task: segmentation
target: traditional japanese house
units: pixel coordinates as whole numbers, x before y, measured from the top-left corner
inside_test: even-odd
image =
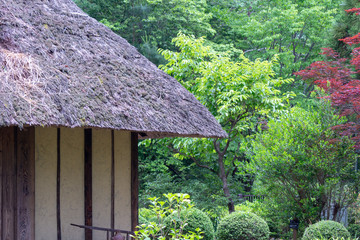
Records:
[[[131,230],[136,226],[138,201],[137,146],[138,138],[181,137],[227,137],[211,113],[175,80],[158,69],[125,40],[81,11],[71,0],[0,0],[0,240],[56,240],[105,239],[103,232],[85,230],[69,225],[74,224]]]

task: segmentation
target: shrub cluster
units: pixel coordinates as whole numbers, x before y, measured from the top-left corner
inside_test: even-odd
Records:
[[[348,226],[348,230],[352,238],[360,238],[360,224],[351,224]]]
[[[183,220],[180,220],[181,213],[190,209],[194,207],[193,206],[190,201],[190,197],[188,194],[174,193],[169,193],[164,195],[166,201],[160,201],[158,197],[149,198],[150,202],[150,206],[148,210],[142,209],[139,220],[144,223],[137,226],[137,230],[133,238],[137,240],[143,240],[156,239],[160,240],[171,239],[180,239],[199,240],[202,238],[201,233],[199,227],[189,233],[184,233],[183,229],[188,225],[187,219]],[[171,215],[169,222],[173,222],[173,218],[177,218],[176,219],[177,224],[169,226],[167,230],[164,224],[164,220]],[[173,214],[176,212],[177,214]]]
[[[155,213],[150,209],[144,208],[140,208],[139,211],[139,224],[147,224],[151,222],[155,222],[157,221],[157,217],[156,213]]]
[[[217,230],[217,240],[230,240],[228,239],[237,240],[268,240],[270,232],[267,223],[263,219],[256,215],[252,213],[248,212],[235,212],[225,217],[221,220]]]
[[[342,238],[346,239],[350,238],[350,234],[348,230],[340,223],[334,221],[326,220],[325,221],[321,221],[309,226],[305,230],[302,240],[326,239]]]
[[[180,213],[179,216],[175,216],[179,213],[175,212],[169,216],[164,220],[164,225],[168,228],[179,226],[181,222],[185,221],[187,223],[183,230],[183,233],[187,234],[191,232],[195,232],[198,227],[202,233],[203,238],[201,239],[206,240],[213,240],[215,235],[214,228],[210,219],[205,213],[200,210],[196,208],[190,208]]]

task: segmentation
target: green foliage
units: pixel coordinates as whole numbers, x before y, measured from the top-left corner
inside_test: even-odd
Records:
[[[203,36],[209,36],[215,33],[210,24],[209,21],[212,15],[206,12],[207,3],[206,0],[147,0],[148,3],[152,10],[148,17],[144,22],[149,28],[148,35],[152,37],[157,44],[158,42],[158,47],[165,49],[173,49],[173,47],[170,40],[175,37],[179,31],[181,31],[187,34],[192,34],[198,37]]]
[[[360,2],[357,0],[346,0],[339,6],[340,14],[337,16],[335,24],[332,25],[331,33],[328,38],[330,42],[326,45],[329,46],[337,52],[343,57],[350,58],[352,48],[347,44],[338,40],[344,38],[356,35],[360,29],[360,24],[359,19],[357,15],[345,12],[345,10],[355,8],[360,8]]]
[[[168,227],[179,225],[182,221],[186,220],[186,227],[185,225],[182,232],[186,234],[192,232],[196,232],[196,229],[200,229],[203,233],[202,235],[204,240],[213,240],[215,236],[214,228],[210,219],[204,212],[196,208],[192,208],[181,212],[179,215],[175,212],[167,217],[164,221],[164,224]]]
[[[350,224],[347,229],[349,232],[352,238],[359,238],[360,236],[360,224]]]
[[[350,234],[346,228],[340,223],[334,221],[328,220],[324,221],[321,221],[309,226],[305,230],[302,240],[326,239],[339,238],[346,238],[344,239],[350,238]]]
[[[165,192],[185,192],[192,196],[190,197],[199,209],[206,209],[215,225],[218,217],[222,214],[223,210],[222,206],[226,200],[221,191],[221,182],[218,181],[218,177],[210,173],[205,169],[196,167],[191,159],[184,159],[181,161],[174,157],[165,144],[159,143],[159,140],[149,140],[140,142],[139,149],[139,174],[140,178],[139,205],[142,207],[148,207],[148,198],[152,196],[160,196]],[[242,188],[234,186],[234,194],[242,190]]]
[[[235,119],[243,115],[247,116],[251,116],[251,111],[256,108],[261,113],[269,113],[272,109],[282,107],[284,98],[277,88],[284,83],[290,83],[293,79],[274,78],[273,66],[277,63],[276,57],[270,61],[260,61],[259,59],[252,61],[242,55],[236,61],[232,61],[228,52],[216,52],[212,47],[204,45],[205,39],[203,38],[195,39],[180,33],[173,41],[181,52],[174,52],[167,50],[160,51],[168,62],[165,66],[161,66],[162,69],[177,79],[205,105],[221,123],[225,124],[230,119]],[[236,126],[238,131],[244,130],[244,123]]]
[[[253,213],[261,217],[265,216],[267,211],[264,207],[262,203],[263,202],[257,201],[252,202],[246,201],[245,202],[239,205],[236,205],[235,208],[236,211],[249,212]]]
[[[234,48],[243,50],[246,57],[252,60],[259,58],[262,60],[269,60],[276,54],[278,57],[279,64],[273,67],[277,76],[285,77],[292,77],[294,72],[301,70],[313,62],[320,59],[319,53],[320,53],[325,41],[329,36],[329,31],[336,15],[339,11],[338,8],[342,0],[321,0],[317,1],[311,0],[262,0],[243,0],[239,1],[225,0],[220,1],[210,0],[208,2],[210,11],[214,16],[211,23],[217,34],[209,40],[221,44],[232,44]],[[280,88],[285,91],[294,91],[297,95],[292,101],[292,103],[311,103],[310,96],[313,86],[307,84],[296,77],[294,82],[290,84],[285,84]]]
[[[155,212],[151,209],[144,208],[140,208],[139,211],[139,223],[140,225],[144,224],[148,224],[152,222],[156,222],[157,221],[157,217],[156,212]]]
[[[237,240],[269,240],[269,229],[267,223],[263,219],[256,215],[252,213],[248,212],[234,212],[227,216],[222,219],[218,227],[216,236],[218,240],[230,240],[228,239]]]
[[[206,11],[207,5],[206,0],[106,0],[74,0],[80,7],[91,16],[102,22],[114,31],[126,39],[133,45],[138,48],[140,52],[156,64],[164,63],[164,59],[157,52],[157,48],[174,49],[171,43],[171,39],[175,37],[179,31],[198,36],[210,36],[215,33],[209,22],[212,14]]]
[[[286,239],[288,237],[283,235],[283,229],[287,228],[288,226],[288,219],[286,219],[286,222],[282,222],[282,220],[279,213],[283,211],[276,206],[275,206],[271,199],[265,198],[264,200],[251,202],[246,201],[239,205],[236,205],[235,208],[236,211],[250,212],[253,213],[262,218],[266,221],[269,227],[270,233],[270,237],[275,239],[280,238]]]
[[[294,72],[306,66],[316,59],[322,44],[330,28],[340,0],[336,1],[323,0],[319,1],[307,0],[299,1],[289,0],[276,1],[272,0],[258,1],[242,0],[233,5],[233,1],[210,1],[209,4],[214,15],[214,20],[217,24],[215,28],[218,32],[214,41],[217,42],[233,42],[237,48],[244,50],[247,56],[252,59],[260,58],[264,59],[268,59],[274,56],[274,54],[279,54],[280,67],[276,72],[282,76],[289,76]]]
[[[144,223],[137,227],[138,229],[133,237],[137,240],[148,240],[155,239],[160,240],[171,239],[198,240],[204,238],[200,235],[204,234],[198,228],[193,231],[183,232],[184,228],[188,223],[186,218],[181,219],[180,217],[183,211],[187,211],[191,210],[193,206],[190,202],[190,196],[187,194],[175,194],[169,193],[163,196],[167,199],[164,201],[162,201],[158,198],[154,197],[149,199],[151,204],[150,207],[151,212],[147,211],[142,211],[145,216],[148,216],[148,219],[143,219]],[[165,229],[166,225],[165,226],[164,221],[168,216],[174,224],[173,224]]]
[[[181,160],[190,159],[198,166],[209,170],[218,176],[222,182],[224,194],[232,205],[231,192],[228,187],[227,181],[233,178],[247,185],[247,179],[237,175],[242,163],[247,161],[244,153],[247,143],[246,136],[256,133],[256,127],[259,123],[259,118],[264,115],[278,111],[285,105],[284,101],[290,98],[291,93],[283,94],[275,88],[286,82],[291,82],[292,79],[275,78],[272,66],[276,63],[276,59],[269,61],[251,61],[242,55],[236,61],[232,61],[228,52],[217,52],[210,46],[205,45],[205,38],[195,39],[180,33],[173,41],[180,52],[175,52],[161,49],[161,53],[168,62],[162,69],[177,79],[209,109],[229,135],[229,139],[175,139],[161,144],[170,146],[175,153],[175,157]]]
[[[339,238],[335,237],[333,239],[333,237],[329,239],[327,238],[322,237],[320,238],[316,238],[313,240],[358,240],[358,238],[355,239],[351,238],[342,238],[344,237]]]
[[[348,220],[349,224],[360,224],[360,196],[358,196],[358,197],[354,203],[348,206],[348,212],[349,216]]]
[[[253,158],[252,167],[258,174],[259,185],[265,195],[273,199],[282,210],[288,218],[296,216],[302,222],[309,223],[319,221],[321,212],[330,207],[335,202],[340,208],[349,204],[355,200],[358,192],[357,187],[359,176],[355,169],[355,158],[353,148],[353,143],[349,138],[339,136],[330,128],[341,123],[341,119],[334,115],[328,103],[322,103],[317,110],[313,109],[309,112],[296,107],[276,119],[271,119],[268,124],[268,129],[257,136],[253,143]]]

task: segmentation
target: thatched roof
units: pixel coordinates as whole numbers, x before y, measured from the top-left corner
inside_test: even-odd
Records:
[[[180,136],[226,137],[226,134],[208,110],[197,101],[195,97],[182,87],[177,81],[160,70],[125,40],[83,12],[70,0],[0,0],[0,126],[53,126],[106,128],[142,132],[151,137]]]

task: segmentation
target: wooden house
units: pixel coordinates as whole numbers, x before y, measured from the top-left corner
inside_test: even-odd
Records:
[[[181,136],[190,137],[227,137],[211,113],[175,80],[158,69],[125,40],[81,11],[71,0],[0,0],[0,240],[58,240],[105,239],[103,233],[80,229],[69,224],[75,224],[131,230],[137,225],[138,182],[137,167],[137,148],[138,138],[152,138]]]

